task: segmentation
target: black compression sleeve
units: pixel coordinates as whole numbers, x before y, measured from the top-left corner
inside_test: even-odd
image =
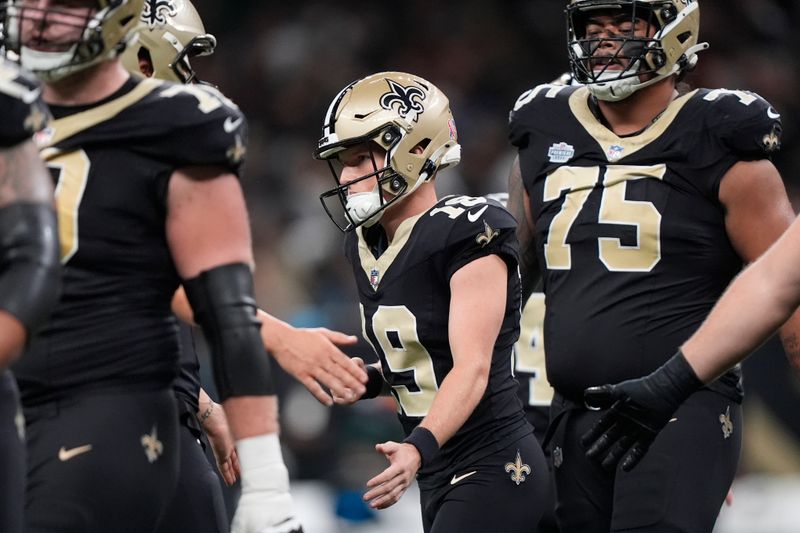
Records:
[[[52,206],[38,203],[15,203],[0,209],[0,307],[18,319],[27,328],[28,334],[49,316],[52,306],[57,302],[60,295],[61,279],[57,223],[56,215]]]
[[[194,313],[195,320],[202,328],[212,352],[215,380],[222,401],[230,397],[274,395],[269,357],[264,348],[260,334],[260,323],[256,317],[257,308],[254,297],[253,280],[250,268],[241,262],[218,267],[203,272],[197,277],[184,281],[183,285]]]

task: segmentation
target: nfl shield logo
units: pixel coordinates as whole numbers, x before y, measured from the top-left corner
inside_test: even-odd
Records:
[[[379,283],[379,279],[380,275],[379,271],[377,268],[373,268],[370,273],[370,283],[373,289],[376,289]]]
[[[607,157],[610,162],[613,162],[621,159],[622,155],[624,151],[624,147],[615,144],[610,146],[607,152]]]

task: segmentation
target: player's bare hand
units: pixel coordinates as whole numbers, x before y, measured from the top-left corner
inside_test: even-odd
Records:
[[[367,379],[367,373],[340,350],[339,346],[354,345],[357,341],[357,337],[324,328],[296,328],[267,315],[260,315],[264,324],[261,330],[263,343],[282,368],[303,384],[317,400],[328,406],[333,404],[333,395],[343,398],[363,396]],[[331,394],[327,393],[323,387],[330,390]]]
[[[203,420],[202,425],[206,433],[220,473],[225,483],[229,486],[235,483],[240,474],[240,466],[233,438],[229,428],[228,422],[222,405],[211,402],[206,409],[211,409],[210,414]]]
[[[346,389],[344,396],[341,391],[331,390],[334,403],[341,405],[351,405],[360,399],[363,393],[359,393],[350,389]],[[351,358],[352,363],[362,370],[366,373],[366,366],[364,360],[358,357]]]
[[[368,491],[363,496],[364,500],[369,503],[370,507],[376,509],[385,509],[399,501],[414,479],[421,464],[421,457],[416,447],[410,444],[390,441],[376,445],[376,450],[384,455],[391,464],[388,468],[367,482]]]

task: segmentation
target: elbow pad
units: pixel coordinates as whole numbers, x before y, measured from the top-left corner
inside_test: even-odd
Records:
[[[51,205],[35,203],[14,203],[0,209],[0,308],[12,315],[24,325],[29,335],[47,318],[60,296],[61,284],[61,271],[56,213]]]
[[[182,283],[194,313],[195,320],[201,327],[211,350],[215,380],[222,401],[235,396],[262,396],[275,394],[271,374],[271,365],[260,335],[261,322],[256,318],[257,308],[254,297],[253,278],[249,267],[241,262],[217,267],[203,272],[198,276]]]

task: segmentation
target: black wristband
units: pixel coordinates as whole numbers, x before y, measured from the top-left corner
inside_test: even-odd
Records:
[[[379,396],[384,387],[385,381],[381,372],[377,367],[371,365],[367,365],[366,368],[368,379],[365,392],[360,399],[371,399]]]
[[[681,403],[692,394],[702,387],[705,384],[700,380],[680,349],[679,349],[676,354],[663,365],[662,371],[667,380],[663,385],[667,386],[674,398]]]
[[[422,467],[429,465],[438,454],[439,450],[439,445],[434,435],[427,429],[421,426],[417,426],[402,442],[410,444],[416,447],[420,454]]]

